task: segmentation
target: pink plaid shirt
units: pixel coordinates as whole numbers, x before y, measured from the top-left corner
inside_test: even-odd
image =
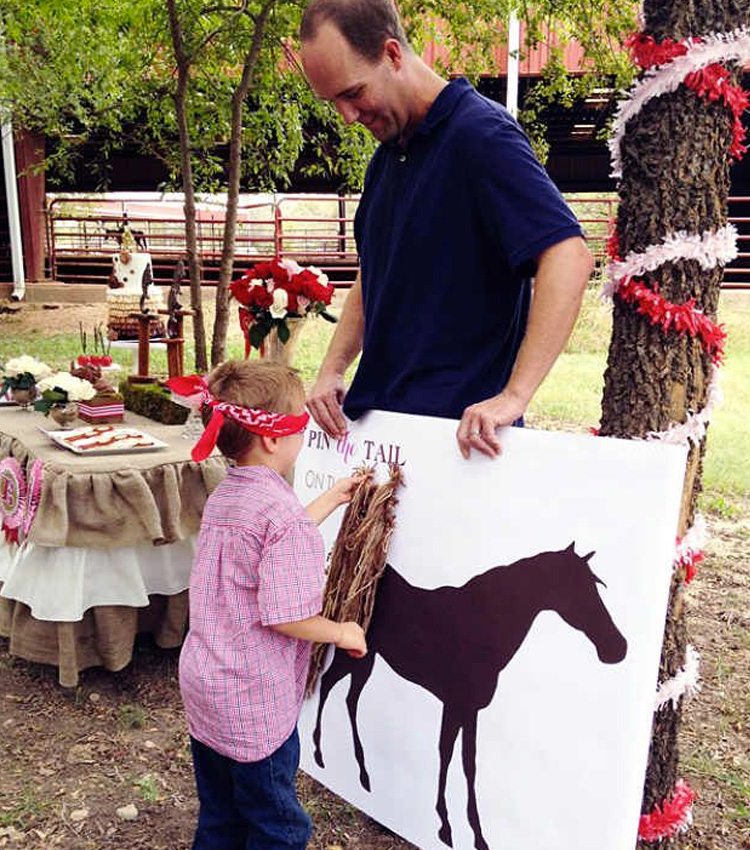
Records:
[[[324,545],[320,534],[287,482],[273,470],[262,466],[229,468],[228,475],[206,502],[190,584],[190,628],[181,653],[179,671],[180,685],[191,736],[220,753],[242,762],[259,761],[274,752],[295,729],[303,699],[311,647],[310,643],[283,635],[268,626],[306,619],[321,612],[324,575]]]

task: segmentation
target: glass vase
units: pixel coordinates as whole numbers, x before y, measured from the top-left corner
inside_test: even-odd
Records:
[[[71,401],[66,404],[52,407],[49,412],[50,417],[62,428],[66,428],[72,424],[78,416],[78,409],[76,404]]]
[[[25,388],[12,388],[10,391],[11,398],[20,406],[25,410],[28,410],[35,400],[37,396],[37,389],[35,384],[33,384],[29,387]]]

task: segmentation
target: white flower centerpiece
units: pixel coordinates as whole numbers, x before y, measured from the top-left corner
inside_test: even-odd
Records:
[[[37,394],[37,382],[50,375],[52,371],[48,365],[41,361],[28,355],[22,355],[18,357],[9,359],[2,369],[2,386],[0,390],[0,397],[9,394],[11,398],[26,409],[34,400]]]
[[[78,410],[76,402],[91,400],[96,394],[96,389],[89,381],[61,371],[43,379],[38,383],[38,388],[41,393],[41,398],[35,402],[34,409],[49,415],[62,426],[70,424],[78,415]]]

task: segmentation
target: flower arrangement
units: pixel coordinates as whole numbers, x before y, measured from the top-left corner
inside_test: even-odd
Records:
[[[289,319],[319,316],[331,322],[338,321],[325,309],[330,305],[334,291],[325,274],[314,266],[303,268],[293,260],[276,258],[270,261],[257,263],[230,285],[231,294],[239,302],[242,327],[246,334],[248,345],[260,350],[267,336],[276,328],[279,341],[284,345],[290,339]]]
[[[92,399],[96,394],[96,388],[87,380],[74,376],[68,372],[61,371],[43,379],[39,382],[38,387],[42,396],[34,403],[34,409],[48,415],[51,409],[57,407],[63,407],[72,402],[85,401]]]
[[[10,390],[28,390],[35,386],[38,380],[50,375],[53,371],[46,364],[27,354],[8,360],[2,370],[3,374],[3,382],[0,391],[0,397]]]

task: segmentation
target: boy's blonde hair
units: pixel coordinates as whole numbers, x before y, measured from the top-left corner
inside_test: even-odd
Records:
[[[305,390],[297,371],[278,362],[235,360],[226,362],[215,368],[207,378],[209,389],[217,399],[245,407],[258,408],[274,413],[289,414],[298,413],[305,400]],[[257,436],[227,417],[217,438],[217,446],[225,457],[237,460],[248,451]],[[210,417],[210,408],[204,408],[203,415],[204,425]]]

